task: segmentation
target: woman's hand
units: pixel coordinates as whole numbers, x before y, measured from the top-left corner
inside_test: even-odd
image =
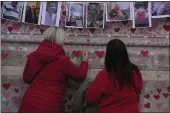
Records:
[[[85,52],[83,55],[83,61],[88,61],[89,56],[88,53],[89,52]]]

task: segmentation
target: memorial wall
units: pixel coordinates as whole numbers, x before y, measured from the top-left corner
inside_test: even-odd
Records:
[[[152,19],[152,27],[146,28],[132,28],[132,21],[113,22],[105,23],[104,29],[83,28],[64,28],[67,35],[64,48],[67,56],[78,66],[80,65],[82,52],[88,51],[90,55],[89,62],[89,69],[88,76],[86,80],[95,78],[95,76],[104,66],[105,46],[110,39],[117,38],[122,40],[127,46],[128,51],[131,61],[137,65],[138,65],[142,73],[143,78],[144,82],[144,86],[143,91],[141,95],[141,101],[140,106],[142,112],[169,112],[169,98],[170,94],[169,75],[169,46],[170,24],[170,18],[161,18],[159,19]],[[21,23],[2,19],[1,22],[1,76],[2,83],[1,90],[2,95],[1,99],[2,103],[2,112],[17,112],[19,106],[23,95],[25,91],[28,86],[23,83],[22,76],[23,69],[25,65],[27,58],[26,56],[37,48],[39,42],[43,40],[43,36],[42,35],[44,31],[48,26],[38,25],[25,23]],[[80,85],[70,80],[65,98],[65,113],[71,113],[71,102],[72,96],[79,86]],[[65,22],[66,8],[62,8],[61,14],[60,25],[64,26]]]

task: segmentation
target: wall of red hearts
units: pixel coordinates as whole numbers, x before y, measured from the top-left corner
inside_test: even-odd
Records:
[[[83,51],[88,51],[90,54],[89,64],[90,68],[88,74],[88,79],[94,79],[96,74],[101,69],[104,67],[105,46],[108,41],[113,38],[118,38],[125,42],[127,46],[130,57],[133,63],[137,64],[140,68],[143,76],[144,82],[144,87],[143,91],[141,95],[141,104],[140,102],[141,111],[146,112],[169,112],[169,96],[170,92],[169,77],[169,44],[170,20],[166,18],[161,19],[156,19],[152,20],[152,28],[138,28],[134,29],[131,25],[132,25],[131,21],[118,22],[106,23],[105,29],[75,29],[69,28],[65,29],[67,34],[66,43],[64,47],[66,53],[75,64],[79,65],[81,61],[81,56]],[[23,68],[27,60],[26,55],[35,50],[39,42],[43,40],[42,34],[48,26],[40,26],[22,23],[18,23],[10,21],[5,20],[1,20],[1,37],[2,43],[1,50],[2,68],[1,66],[2,74],[2,112],[17,112],[20,103],[23,95],[27,87],[27,85],[23,83],[22,78],[22,74]],[[71,102],[72,96],[77,89],[79,85],[70,80],[65,98],[65,113],[71,113]],[[64,25],[65,15],[65,10],[63,7],[62,12],[61,21],[61,25]]]

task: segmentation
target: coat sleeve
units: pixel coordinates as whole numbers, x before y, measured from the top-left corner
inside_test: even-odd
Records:
[[[68,77],[68,78],[72,78],[70,79],[78,81],[83,81],[86,77],[88,69],[88,62],[84,61],[83,60],[80,66],[81,67],[76,67],[69,59],[69,57],[66,62],[66,67],[64,71],[65,73]]]
[[[91,87],[88,87],[85,93],[85,99],[87,104],[97,104],[100,100],[103,94],[103,87],[104,89],[102,81],[101,72],[96,76],[96,78],[90,86]]]
[[[29,69],[28,71],[29,63],[29,59],[28,59],[25,66],[23,73],[23,80],[26,84],[30,84],[31,80],[33,77],[30,77],[29,74]]]

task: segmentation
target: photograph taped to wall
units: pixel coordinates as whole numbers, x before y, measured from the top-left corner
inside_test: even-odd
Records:
[[[107,22],[112,21],[119,21],[130,20],[132,19],[131,8],[131,2],[108,2],[106,5],[106,20]]]
[[[170,17],[170,2],[168,1],[164,1],[162,2],[153,2],[151,3],[152,11],[152,18],[159,18]]]
[[[145,2],[133,2],[132,9],[132,14],[133,12],[132,16],[133,18],[132,20],[133,28],[138,27],[142,28],[147,27],[151,27],[151,6],[150,2],[149,2],[143,1]]]
[[[88,3],[86,9],[87,9],[86,12],[86,28],[104,28],[104,3]]]
[[[67,2],[66,5],[66,20],[65,27],[78,28],[83,28],[84,22],[84,4],[77,2]]]
[[[4,1],[1,6],[2,6],[1,12],[2,10],[1,14],[3,15],[1,15],[3,19],[6,19],[20,22],[22,18],[22,14],[23,10],[24,2],[14,1],[5,1],[7,2]]]
[[[22,22],[24,22],[34,24],[40,24],[41,17],[42,7],[42,6],[41,2],[37,1],[27,1],[29,2],[25,2],[24,6],[23,17]]]
[[[42,8],[43,6],[42,11],[42,15],[41,24],[51,26],[59,26],[60,18],[61,6],[61,2],[53,1],[48,1],[46,2],[42,2]]]

